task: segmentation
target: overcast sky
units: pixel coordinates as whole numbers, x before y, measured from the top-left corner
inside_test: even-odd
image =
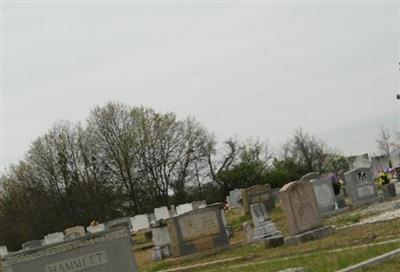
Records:
[[[243,139],[250,137],[268,138],[273,145],[277,146],[290,137],[296,128],[302,127],[347,154],[374,152],[377,133],[381,126],[400,127],[400,101],[395,100],[396,93],[400,91],[399,50],[400,24],[399,3],[320,3],[197,4],[161,3],[145,4],[26,4],[9,2],[3,5],[3,79],[1,169],[21,159],[32,141],[59,120],[84,121],[90,110],[111,100],[129,104],[150,106],[160,111],[173,111],[180,117],[191,115],[221,138],[235,135]]]

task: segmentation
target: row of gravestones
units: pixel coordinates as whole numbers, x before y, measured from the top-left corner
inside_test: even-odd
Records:
[[[377,177],[380,171],[385,170],[391,168],[400,168],[400,153],[393,153],[390,155],[384,155],[374,156],[369,158],[368,154],[357,155],[348,157],[347,159],[349,163],[350,169],[363,168],[372,168],[372,172],[375,177]]]
[[[90,272],[121,271],[137,271],[136,264],[132,252],[132,248],[131,231],[136,231],[150,227],[150,216],[146,215],[138,215],[131,218],[128,217],[120,218],[101,224],[92,225],[85,228],[81,226],[72,227],[67,229],[63,232],[52,233],[47,235],[41,240],[35,240],[24,243],[21,251],[9,253],[6,246],[0,247],[1,266],[4,272],[37,271],[55,272],[68,271],[78,271],[82,270]],[[183,204],[176,207],[175,217],[171,215],[167,207],[162,207],[154,209],[154,221],[158,220],[163,221],[169,219],[174,221],[179,220],[181,215],[184,219],[191,211],[196,218],[199,210],[203,215],[205,222],[210,221],[208,213],[210,209],[202,211],[200,208],[206,207],[205,201],[195,201],[195,202]],[[175,241],[171,246],[173,254],[188,254],[192,252],[191,250],[176,251],[176,246],[180,240],[177,241],[172,239],[171,241]],[[187,230],[192,227],[191,223],[183,222],[187,224],[179,225],[185,234],[193,232],[193,230]],[[219,216],[215,222],[221,223],[225,233],[226,219],[221,220],[223,215],[218,207]],[[215,242],[216,247],[225,243]]]
[[[279,190],[279,194],[288,224],[290,236],[284,239],[275,225],[268,216],[267,211],[274,208],[274,194],[269,185],[257,185],[249,188],[231,191],[229,196],[240,200],[245,212],[251,214],[254,228],[249,224],[244,226],[251,241],[265,240],[270,245],[281,245],[284,241],[288,244],[295,244],[309,240],[321,238],[334,233],[334,228],[323,226],[322,221],[322,214],[337,208],[336,198],[333,190],[331,181],[314,173],[310,173],[301,180],[287,184]],[[212,205],[202,209],[188,212],[184,214],[156,222],[152,229],[154,245],[153,252],[153,258],[157,260],[170,256],[176,257],[195,253],[201,251],[215,249],[229,245],[229,235],[226,224],[225,216],[221,205]],[[353,204],[369,203],[377,199],[376,188],[372,176],[371,169],[365,168],[359,168],[344,173],[346,184],[346,190]]]
[[[142,214],[131,217],[131,232],[137,232],[137,231],[149,229],[151,223],[162,219],[165,220],[174,216],[183,214],[206,206],[206,201],[202,200],[203,201],[194,201],[190,203],[185,203],[177,206],[171,205],[169,210],[166,206],[155,208],[152,214]]]
[[[290,237],[286,238],[286,244],[293,244],[330,235],[334,230],[329,227],[323,227],[321,218],[324,212],[330,212],[337,207],[337,203],[335,203],[336,197],[334,193],[331,180],[326,178],[321,177],[318,173],[310,173],[305,176],[299,181],[289,183],[281,188],[279,194],[288,224],[289,233]],[[344,173],[345,191],[349,197],[353,206],[359,206],[368,204],[378,200],[378,196],[374,180],[372,171],[370,167],[360,167]]]
[[[326,227],[322,227],[322,216],[331,215],[335,212],[349,210],[345,206],[344,197],[335,195],[332,182],[329,178],[323,177],[318,173],[309,173],[303,177],[300,181],[290,183],[281,188],[279,193],[288,223],[291,237],[286,239],[288,244],[297,243],[315,237],[322,237],[333,232],[332,228]],[[256,241],[260,239],[270,241],[269,237],[282,239],[281,235],[272,222],[268,219],[267,210],[268,205],[259,198],[249,204],[248,196],[248,192],[256,191],[259,192],[261,185],[240,191],[243,196],[243,206],[250,206],[250,211],[252,216],[254,229],[248,223],[243,226],[247,232],[249,241]],[[353,206],[368,204],[377,200],[378,196],[371,169],[369,168],[357,168],[344,173],[345,185],[345,190],[350,198]],[[263,196],[264,201],[271,197]],[[265,195],[271,196],[271,192]],[[257,202],[262,205],[256,205]]]
[[[228,246],[230,233],[225,217],[222,204],[217,203],[206,207],[202,209],[189,211],[173,217],[166,217],[157,216],[159,220],[156,220],[154,224],[151,224],[152,238],[154,243],[153,252],[153,259],[158,260],[172,256],[174,257],[187,255],[206,250],[213,250]],[[244,189],[237,189],[232,191],[229,196],[236,199],[235,204],[239,204],[239,198],[244,211],[251,214],[255,227],[252,231],[252,240],[268,239],[274,243],[280,243],[284,239],[276,227],[268,217],[267,210],[271,210],[275,207],[272,188],[268,185],[258,185]],[[159,210],[155,210],[155,214],[159,214]],[[163,214],[168,214],[165,210]]]
[[[344,185],[344,190],[350,199],[353,206],[359,206],[373,202],[378,199],[378,195],[373,176],[371,168],[367,168],[356,168],[344,173],[343,177],[345,186]],[[343,194],[335,195],[332,182],[328,177],[323,177],[318,173],[310,173],[301,178],[301,180],[306,180],[312,183],[318,206],[320,211],[323,216],[325,215],[334,214],[333,212],[346,208]]]
[[[156,218],[165,223],[157,225],[152,229],[155,247],[153,250],[156,255],[155,259],[165,256],[179,256],[191,254],[204,250],[218,248],[229,244],[228,232],[226,230],[226,221],[221,205],[210,206],[199,210],[190,210],[189,205],[184,205],[177,216],[165,218],[168,210],[156,208],[154,212]],[[315,231],[323,235],[332,231],[328,228],[322,228],[320,213],[316,196],[323,190],[315,190],[316,186],[312,186],[308,181],[298,181],[284,186],[280,191],[280,195],[289,225],[289,231],[291,235],[298,236],[294,241],[301,240],[305,233],[313,231],[312,237],[316,236]],[[267,185],[258,185],[240,191],[245,211],[250,211],[255,226],[252,239],[256,240],[271,237],[281,240],[283,239],[279,232],[267,216],[267,206],[271,209],[274,205],[271,188]],[[354,197],[349,193],[352,200],[356,198],[360,200],[376,193],[371,174],[365,169],[355,169],[345,174],[347,191],[354,191]],[[44,245],[50,245],[56,243],[61,243],[65,240],[78,238],[84,235],[84,227],[77,227],[62,233],[55,233],[44,236]],[[100,225],[87,227],[87,232],[92,233],[103,232],[108,229],[131,222],[125,219],[118,219]],[[24,250],[36,247],[31,242],[23,245]],[[98,258],[104,258],[103,252]],[[210,238],[205,241],[205,237]],[[312,178],[309,174],[308,178]]]
[[[226,201],[229,207],[233,208],[241,206],[246,214],[250,214],[250,205],[262,202],[268,210],[274,209],[275,205],[273,194],[273,190],[269,184],[264,184],[262,185],[256,185],[248,188],[242,189],[235,189],[229,192],[229,196],[226,197]]]
[[[314,188],[317,187],[307,180],[299,180],[301,181],[292,182],[282,187],[278,192],[289,228],[289,237],[284,238],[269,217],[267,211],[273,209],[274,205],[270,204],[273,199],[273,193],[268,186],[261,185],[249,188],[242,191],[243,197],[243,206],[248,205],[252,220],[252,225],[247,222],[242,225],[247,235],[248,242],[256,242],[261,240],[265,241],[267,247],[279,246],[285,243],[290,245],[324,237],[334,232],[333,228],[329,227],[323,227],[322,222],[321,211],[317,201],[316,192]],[[304,177],[314,179],[317,177],[310,174]]]

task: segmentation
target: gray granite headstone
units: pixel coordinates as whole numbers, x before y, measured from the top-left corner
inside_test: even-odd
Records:
[[[376,156],[371,158],[373,174],[376,178],[378,176],[380,171],[385,171],[385,170],[390,168],[390,157],[386,155],[382,155],[380,156]]]
[[[258,204],[254,204],[250,205],[250,212],[252,219],[254,227],[254,230],[252,230],[252,234],[251,239],[249,242],[254,241],[256,241],[270,237],[280,235],[280,233],[277,229],[274,223],[269,219],[265,205],[262,203],[256,203]]]
[[[258,203],[256,204],[252,204],[250,207],[250,213],[252,218],[253,224],[256,227],[258,227],[265,224],[265,222],[269,220],[269,218],[267,214],[267,209],[266,211],[265,205]]]
[[[302,176],[300,180],[303,181],[310,181],[315,179],[320,178],[321,174],[318,172],[311,172],[307,174],[303,176]]]
[[[327,178],[321,178],[317,179],[311,180],[312,185],[313,185],[316,198],[319,209],[321,213],[325,213],[330,212],[334,210],[336,205],[336,199],[333,188],[331,180]]]
[[[393,168],[400,167],[400,153],[398,152],[393,152],[390,156],[390,160]]]
[[[194,201],[192,202],[192,206],[194,210],[196,209],[200,209],[198,208],[207,206],[207,204],[205,200],[200,200],[202,201]]]
[[[173,217],[166,220],[169,236],[171,240],[170,248],[172,257],[175,257],[188,255],[207,250],[212,250],[229,246],[229,240],[225,226],[223,217],[222,204],[218,204],[216,205],[210,205],[205,208],[190,211]]]
[[[87,272],[129,272],[138,272],[132,251],[131,236],[127,228],[121,228],[88,235],[59,243],[48,245],[33,249],[20,251],[9,254],[3,258],[1,264],[4,272],[76,272],[80,271]]]
[[[345,173],[345,190],[348,196],[350,197],[353,204],[366,204],[375,201],[377,198],[377,192],[372,172],[370,168],[358,168],[349,171]]]
[[[106,229],[109,229],[123,227],[127,227],[128,229],[132,229],[131,221],[129,217],[121,217],[123,218],[119,218],[106,222],[105,225]]]
[[[51,244],[61,242],[63,241],[65,237],[63,232],[55,232],[57,233],[52,233],[45,236],[44,239],[44,244]]]
[[[152,256],[154,261],[157,261],[170,256],[170,249],[171,239],[166,224],[163,223],[151,229],[152,233],[152,238],[154,245],[153,252],[153,256]]]
[[[233,207],[237,207],[240,203],[241,193],[241,189],[235,189],[229,192],[230,203],[231,202],[230,206]]]
[[[396,195],[400,195],[400,182],[397,182],[394,184],[395,188]]]
[[[229,207],[233,207],[234,205],[230,197],[231,196],[226,196],[226,203],[227,203]]]
[[[249,188],[241,189],[241,195],[243,203],[243,209],[247,215],[248,214],[250,213],[250,205],[258,203],[264,203],[264,204],[267,209],[267,210],[271,210],[276,207],[273,199],[272,190],[270,184],[258,184],[260,185],[256,185]]]
[[[22,244],[22,249],[31,249],[35,248],[43,246],[42,245],[42,241],[38,240],[33,240]]]
[[[369,159],[369,157],[367,153],[359,155],[357,155],[348,157],[347,159],[349,164],[350,169],[363,168],[369,168],[371,167],[371,163]]]

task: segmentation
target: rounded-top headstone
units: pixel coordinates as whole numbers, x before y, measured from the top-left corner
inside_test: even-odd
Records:
[[[308,181],[297,181],[286,184],[282,187],[279,193],[285,215],[288,223],[289,233],[292,236],[318,228],[322,226],[322,220],[312,184]]]

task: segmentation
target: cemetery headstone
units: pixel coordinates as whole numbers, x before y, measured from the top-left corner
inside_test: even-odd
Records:
[[[350,169],[363,168],[370,168],[371,166],[371,162],[370,162],[368,154],[367,153],[361,155],[351,156],[347,158],[349,165]]]
[[[393,183],[389,183],[384,185],[383,184],[382,189],[384,197],[384,198],[388,198],[395,197],[396,195],[396,191],[395,184]]]
[[[179,205],[176,207],[177,215],[179,215],[192,211],[193,209],[192,203],[186,203],[184,204]]]
[[[393,152],[390,156],[390,160],[392,167],[393,168],[400,167],[400,152]]]
[[[309,181],[297,181],[286,184],[280,189],[280,198],[288,225],[288,229],[291,236],[286,239],[286,243],[291,244],[295,244],[309,240],[318,239],[331,234],[334,230],[329,227],[323,227],[322,221],[313,186]]]
[[[202,201],[194,201],[192,202],[192,206],[194,210],[197,209],[202,208],[200,207],[205,207],[207,204],[205,200],[200,200]]]
[[[105,228],[108,229],[123,227],[125,227],[129,229],[130,230],[132,229],[131,222],[130,218],[128,217],[121,217],[123,218],[119,218],[106,222],[105,224]]]
[[[307,174],[300,178],[302,179],[299,180],[306,181],[310,181],[321,177],[321,174],[318,172],[311,172]]]
[[[176,216],[177,214],[176,208],[175,205],[170,205],[170,211],[169,209],[170,213],[170,217]]]
[[[157,221],[163,219],[167,219],[171,216],[170,215],[168,208],[166,206],[162,206],[162,207],[155,208],[154,211],[155,221]]]
[[[243,189],[241,190],[241,194],[243,202],[243,208],[245,213],[248,214],[250,213],[250,205],[259,203],[263,203],[267,209],[267,210],[271,210],[276,207],[273,198],[271,186],[268,184],[264,184],[266,185],[256,185],[249,188]]]
[[[400,182],[397,182],[393,185],[395,185],[395,191],[397,196],[400,195]]]
[[[142,215],[137,215],[131,218],[132,231],[136,232],[142,230],[150,228],[150,226],[149,219],[147,214],[140,214]]]
[[[389,156],[385,155],[380,155],[382,156],[376,156],[371,158],[372,166],[373,173],[374,177],[378,177],[380,171],[384,171],[387,169],[391,168],[390,165],[390,160]]]
[[[101,232],[106,230],[104,229],[106,229],[104,224],[99,224],[97,225],[89,226],[86,228],[87,232],[92,233],[96,233]]]
[[[373,176],[370,168],[356,168],[358,169],[353,169],[345,173],[345,189],[346,193],[350,198],[353,204],[357,206],[367,204],[372,202],[376,200],[378,196]]]
[[[7,255],[8,254],[8,250],[7,246],[0,246],[0,256],[1,258]]]
[[[280,240],[282,245],[284,241],[283,237],[278,230],[275,225],[268,216],[267,211],[263,203],[259,203],[250,205],[250,211],[254,227],[254,230],[252,231],[253,235],[250,242],[254,241],[265,240]]]
[[[188,255],[207,250],[213,250],[229,246],[229,240],[223,220],[222,215],[222,204],[218,205],[211,205],[201,209],[190,211],[166,220],[169,236],[171,240],[170,248],[172,257],[175,257]]]
[[[85,235],[85,228],[82,226],[77,226],[69,228],[64,231],[65,235],[65,239],[67,240],[77,238]]]
[[[153,254],[153,260],[156,261],[166,258],[170,256],[170,248],[171,240],[169,235],[167,225],[162,221],[157,225],[152,228],[152,239],[154,243]]]
[[[57,233],[52,233],[45,236],[44,237],[44,244],[47,245],[55,243],[63,242],[65,237],[63,232],[55,232]]]
[[[311,182],[313,186],[317,202],[319,209],[322,214],[331,212],[335,210],[336,204],[336,197],[333,189],[332,182],[332,181],[327,178],[319,178],[317,179],[313,179]]]
[[[22,244],[22,249],[25,250],[31,249],[39,247],[43,246],[42,245],[42,241],[38,240],[31,240],[33,241],[29,241]]]
[[[241,189],[235,189],[229,192],[229,194],[230,203],[228,203],[229,206],[233,208],[238,207],[240,204],[241,193]]]
[[[229,207],[233,208],[234,206],[234,205],[230,197],[231,196],[226,196],[226,203],[227,203]]]
[[[150,223],[154,221],[156,221],[156,217],[155,217],[154,213],[150,213],[152,214],[149,214],[149,221]]]
[[[131,237],[128,229],[124,228],[114,229],[99,233],[86,235],[78,238],[60,243],[48,245],[37,248],[11,253],[4,257],[1,264],[4,272],[76,272],[80,271],[89,272],[131,271],[133,272],[137,271],[136,263],[132,253],[132,248]]]

